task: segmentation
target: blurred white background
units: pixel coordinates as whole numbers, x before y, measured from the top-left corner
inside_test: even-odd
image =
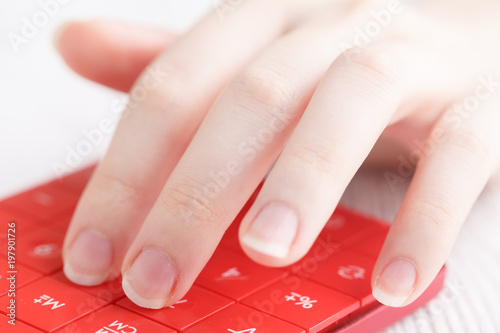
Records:
[[[25,19],[32,21],[43,9],[41,3],[59,3],[49,0],[32,0],[14,1],[0,0],[0,100],[0,198],[22,190],[35,184],[55,177],[52,166],[54,162],[64,162],[68,146],[72,148],[85,138],[82,131],[96,128],[102,118],[117,119],[117,113],[112,111],[112,104],[121,97],[119,93],[88,81],[73,73],[65,64],[56,52],[53,42],[54,33],[62,23],[72,20],[82,20],[100,18],[111,18],[163,27],[170,30],[182,32],[211,8],[211,0],[149,0],[133,1],[61,0],[59,7],[45,25],[41,24],[36,33],[24,43],[19,44],[16,51],[9,39],[11,33],[22,36],[22,29],[25,24]],[[85,156],[81,166],[91,163],[99,157],[106,148],[106,144],[96,145],[91,155]]]

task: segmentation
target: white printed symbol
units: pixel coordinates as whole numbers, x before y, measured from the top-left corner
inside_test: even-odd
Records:
[[[61,307],[65,305],[65,303],[59,303],[59,301],[55,301],[54,299],[47,295],[43,295],[38,299],[34,299],[34,303],[39,303],[43,306],[49,305],[53,305],[52,306],[51,310]],[[46,301],[42,303],[42,300],[44,300]]]
[[[299,301],[294,304],[297,305],[302,305],[302,308],[307,309],[309,309],[313,307],[313,303],[315,303],[318,301],[316,300],[311,300],[310,297],[306,296],[303,296],[297,293],[293,292],[292,292],[290,296],[285,296],[286,301],[296,301],[295,297],[299,297],[298,298]]]
[[[337,272],[340,277],[350,280],[357,279],[364,279],[365,277],[365,269],[361,267],[353,265],[349,265],[345,266],[340,266]]]
[[[168,306],[171,308],[175,308],[175,306],[173,305],[181,304],[187,302],[187,299],[182,299],[184,300],[180,300],[175,303],[172,305]]]
[[[344,216],[340,215],[333,215],[326,225],[326,228],[330,230],[337,230],[342,228],[346,224],[346,220]]]
[[[136,333],[137,329],[134,327],[122,323],[117,320],[114,321],[114,322],[109,325],[109,327],[105,326],[102,327],[102,328],[95,332],[96,333]]]
[[[248,329],[240,331],[236,331],[231,329],[226,329],[230,332],[235,333],[252,333],[256,332],[256,328],[251,328],[249,329]]]
[[[232,267],[234,268],[231,268],[221,274],[220,277],[216,278],[216,280],[245,280],[248,278],[245,276],[241,276],[241,274],[237,267]]]
[[[41,192],[36,192],[34,196],[34,198],[35,202],[43,206],[49,207],[54,204],[54,199],[51,195]]]
[[[50,256],[59,255],[59,248],[58,244],[54,243],[48,243],[50,244],[45,244],[37,245],[31,252],[32,256],[41,257],[46,257]]]

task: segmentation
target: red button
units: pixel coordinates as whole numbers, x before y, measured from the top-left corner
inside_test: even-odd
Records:
[[[53,182],[62,188],[72,191],[77,194],[81,194],[92,175],[95,169],[95,165],[92,165],[81,170],[70,174],[57,181]]]
[[[359,301],[349,296],[307,280],[301,279],[296,276],[288,276],[281,281],[274,284],[243,300],[244,304],[258,309],[306,329],[312,333],[318,332],[340,320],[359,308]]]
[[[71,221],[72,215],[68,215],[63,217],[52,220],[52,223],[47,227],[49,227],[65,234],[68,228]]]
[[[105,305],[105,301],[101,299],[64,284],[56,280],[49,277],[45,277],[17,290],[15,298],[15,308],[16,314],[19,319],[29,323],[43,330],[49,331],[57,328],[65,324]],[[4,312],[10,311],[8,307],[11,302],[11,298],[7,295],[0,298],[0,311]]]
[[[65,275],[63,271],[59,271],[50,276],[65,284],[72,286],[90,294],[94,295],[107,301],[111,303],[119,299],[125,295],[122,288],[122,277],[120,276],[111,281],[95,286],[83,286],[77,285],[68,280]]]
[[[229,248],[230,249],[237,250],[238,252],[242,251],[240,244],[238,235],[241,219],[237,218],[229,227],[226,231],[220,242],[220,246]]]
[[[235,219],[228,228],[225,233],[220,242],[221,247],[225,247],[239,251],[242,251],[239,240],[239,227],[242,220],[250,208],[259,192],[262,186],[262,182],[256,189],[239,213]]]
[[[73,210],[76,205],[78,200],[78,196],[70,192],[61,190],[53,184],[47,184],[29,191],[19,194],[4,201],[4,204],[28,213],[32,216],[47,220],[59,216],[64,213]]]
[[[152,332],[175,333],[175,331],[141,316],[135,314],[117,306],[113,305],[109,305],[103,309],[99,310],[80,319],[55,332],[65,333],[70,332],[85,332],[108,333],[148,333]]]
[[[16,320],[12,322],[16,324],[10,324],[9,322],[11,319],[5,315],[4,314],[0,314],[0,332],[5,332],[26,333],[38,333],[42,332],[38,330],[21,322],[17,320]]]
[[[385,228],[382,224],[372,219],[353,212],[341,207],[338,207],[325,226],[319,237],[324,238],[328,236],[331,236],[333,240],[341,243],[345,246],[349,246],[359,242],[375,232]]]
[[[318,238],[317,240],[311,248],[309,252],[305,255],[303,259],[292,265],[285,268],[289,271],[289,272],[298,276],[305,279],[309,278],[310,274],[316,271],[319,265],[323,265],[325,261],[334,255],[340,252],[343,248],[342,244],[334,241],[331,238],[328,234],[326,238]]]
[[[224,249],[218,249],[202,271],[195,283],[232,299],[238,300],[264,287],[280,278],[284,274],[283,270],[264,267],[252,261],[243,255]]]
[[[184,332],[187,333],[270,333],[283,332],[290,333],[306,333],[303,329],[285,322],[254,309],[238,304],[234,304],[223,310],[192,328]]]
[[[49,274],[62,268],[61,250],[64,237],[62,233],[57,232],[50,229],[44,228],[35,233],[30,234],[17,240],[17,244],[16,253],[18,262],[45,274]]]
[[[371,289],[371,277],[373,268],[375,263],[375,259],[369,257],[352,251],[343,251],[327,260],[323,265],[318,266],[317,270],[311,274],[310,278],[325,285],[347,294],[360,300],[362,307],[375,301]]]
[[[5,295],[8,291],[12,291],[25,285],[41,277],[41,274],[21,265],[18,263],[13,263],[8,261],[8,258],[0,256],[0,296]]]
[[[234,302],[231,300],[196,286],[193,286],[184,298],[169,307],[158,310],[147,309],[139,307],[133,303],[126,297],[116,303],[139,314],[169,326],[178,330],[183,330],[218,311],[228,306]]]
[[[17,238],[24,237],[30,233],[35,231],[35,229],[37,226],[33,219],[26,219],[25,217],[6,210],[4,207],[0,207],[0,222],[2,226],[0,229],[0,245],[2,248],[6,248],[9,233],[10,235],[10,239],[17,242]]]
[[[31,228],[36,226],[38,220],[28,218],[20,214],[16,214],[13,212],[5,210],[0,207],[0,222],[7,227],[7,223],[14,222],[16,227],[16,232],[23,232]]]
[[[387,230],[381,231],[376,233],[365,240],[353,247],[359,251],[372,257],[377,258],[380,252],[385,241],[387,235],[388,229]]]

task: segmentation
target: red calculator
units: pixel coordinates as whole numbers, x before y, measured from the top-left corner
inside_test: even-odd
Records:
[[[318,333],[329,332],[358,333],[379,332],[422,306],[436,295],[442,287],[445,273],[444,267],[424,294],[412,304],[403,308],[391,308],[378,303],[372,295],[370,284],[372,270],[388,230],[388,225],[342,207],[337,208],[308,254],[296,264],[282,268],[271,268],[258,265],[246,257],[239,245],[237,234],[240,221],[253,199],[245,207],[227,231],[216,251],[185,297],[168,307],[157,310],[139,308],[125,296],[121,286],[121,278],[93,287],[82,287],[68,281],[62,271],[61,249],[64,235],[80,195],[93,171],[92,167],[42,185],[0,202],[0,244],[2,249],[0,256],[0,332],[51,332],[140,333],[144,332],[229,333]]]

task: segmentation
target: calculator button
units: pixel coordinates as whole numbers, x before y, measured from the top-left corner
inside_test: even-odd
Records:
[[[0,314],[0,332],[5,332],[26,333],[39,333],[43,331],[41,331],[25,324],[16,319],[15,322],[14,320],[15,325],[8,323],[11,319],[5,315],[4,314]]]
[[[68,175],[57,181],[54,181],[57,185],[63,188],[71,191],[74,193],[78,194],[82,193],[85,187],[92,175],[95,169],[95,165],[92,165],[72,174]]]
[[[236,250],[241,253],[242,253],[242,249],[240,245],[238,234],[239,232],[239,228],[241,220],[237,217],[228,228],[222,238],[219,244],[223,247],[227,247],[227,248]]]
[[[75,284],[67,279],[63,271],[59,271],[51,275],[54,279],[93,295],[103,299],[111,303],[119,299],[125,295],[122,288],[122,277],[120,276],[110,281],[101,284],[96,286],[82,286]]]
[[[319,266],[317,270],[311,274],[310,278],[315,281],[335,289],[356,298],[360,301],[362,307],[376,301],[372,295],[371,284],[371,277],[373,268],[375,264],[375,260],[360,253],[359,254],[353,251],[343,251],[327,260],[323,265]]]
[[[8,241],[8,236],[10,233],[10,239],[17,242],[18,237],[23,237],[32,232],[36,229],[37,225],[34,219],[28,219],[20,214],[11,212],[7,210],[7,208],[0,206],[0,222],[2,226],[0,230],[0,246],[5,249]],[[10,225],[14,221],[14,228]]]
[[[239,252],[243,253],[239,240],[239,228],[242,220],[252,205],[261,189],[262,184],[261,182],[248,200],[235,219],[228,228],[224,234],[220,242],[221,246],[236,250]]]
[[[47,228],[44,228],[35,233],[30,234],[17,240],[17,248],[16,250],[18,262],[45,274],[49,274],[62,268],[63,263],[61,257],[62,245],[64,237],[64,234]]]
[[[303,329],[254,309],[245,306],[240,304],[234,304],[212,316],[191,328],[185,331],[185,333],[273,333],[280,332],[293,333],[306,333]]]
[[[323,265],[326,260],[332,256],[340,252],[343,248],[342,244],[334,241],[328,236],[324,238],[318,238],[309,251],[303,258],[294,264],[285,268],[291,273],[295,274],[303,278],[307,279],[311,273],[316,271],[319,265]]]
[[[0,221],[7,229],[7,223],[14,222],[15,226],[16,232],[23,232],[37,225],[37,219],[29,218],[20,214],[9,211],[8,212],[8,208],[4,209],[0,205]]]
[[[271,285],[270,286],[243,300],[242,303],[258,309],[296,325],[306,329],[311,333],[319,332],[324,329],[347,316],[359,308],[359,301],[354,298],[347,295],[307,280],[301,279],[295,276],[288,276],[281,281]]]
[[[49,227],[65,234],[68,228],[71,221],[72,216],[70,215],[67,216],[55,219],[52,222],[49,226]]]
[[[103,300],[88,294],[75,288],[69,286],[49,277],[45,277],[17,290],[15,300],[16,314],[19,319],[29,323],[43,330],[51,331],[71,321],[108,304]],[[11,299],[7,294],[0,298],[0,311],[4,312],[6,311]]]
[[[333,240],[341,243],[345,246],[349,246],[359,242],[375,232],[384,229],[383,225],[367,217],[360,215],[339,207],[332,215],[320,234],[319,238],[323,238],[330,236]]]
[[[381,250],[388,232],[388,229],[383,231],[378,232],[366,239],[365,241],[361,242],[354,246],[354,249],[372,257],[377,258]]]
[[[141,315],[169,326],[178,330],[183,330],[216,312],[228,306],[234,302],[231,300],[204,289],[196,286],[192,286],[188,293],[182,299],[168,307],[157,310],[141,308],[133,303],[126,297],[116,303],[117,304]]]
[[[78,320],[55,332],[63,333],[70,332],[85,332],[108,333],[148,333],[152,332],[175,333],[175,331],[141,316],[135,314],[114,305],[109,305],[109,306],[88,315]]]
[[[32,216],[47,220],[59,216],[63,213],[73,210],[76,205],[78,200],[78,196],[70,192],[61,190],[53,184],[48,184],[20,194],[19,194],[4,201],[4,204],[15,208],[21,211],[28,213]]]
[[[280,278],[285,273],[282,270],[273,268],[264,267],[252,261],[244,255],[223,249],[218,249],[214,254],[200,274],[195,283],[229,298],[238,300],[264,287]]]
[[[11,267],[7,257],[0,256],[0,296],[4,295],[11,290],[15,290],[41,277],[41,274],[21,265],[16,262]],[[15,287],[11,289],[13,282]]]

